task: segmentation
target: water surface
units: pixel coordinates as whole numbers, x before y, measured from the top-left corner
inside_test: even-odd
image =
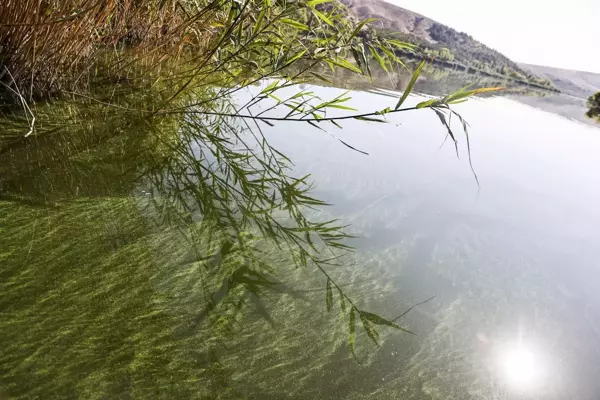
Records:
[[[287,256],[257,237],[256,242],[270,264],[278,266],[281,285],[242,297],[241,303],[221,304],[222,277],[216,267],[236,256],[236,249],[226,251],[198,209],[184,207],[201,171],[174,161],[172,150],[182,134],[174,124],[170,137],[148,135],[152,128],[133,121],[92,117],[86,136],[58,129],[27,142],[11,142],[3,148],[0,184],[0,342],[0,388],[8,398],[41,398],[456,399],[596,399],[600,394],[600,341],[599,221],[600,188],[600,130],[501,96],[462,103],[457,109],[470,123],[472,160],[479,186],[470,168],[464,137],[460,137],[459,158],[434,113],[427,110],[390,116],[388,125],[351,121],[327,130],[369,155],[351,151],[332,136],[306,125],[283,123],[264,128],[270,143],[293,160],[295,174],[313,173],[313,195],[334,205],[314,212],[315,218],[339,218],[357,238],[350,241],[357,251],[331,273],[360,306],[392,319],[410,306],[435,296],[403,317],[400,323],[417,335],[384,329],[381,348],[373,345],[364,333],[358,332],[356,360],[348,351],[347,320],[337,308],[327,313],[324,277],[315,270],[294,268]],[[381,110],[394,102],[388,95],[355,90],[352,103],[362,110]],[[334,97],[341,89],[314,86],[322,98]],[[201,146],[190,141],[189,152],[200,158]],[[208,314],[207,303],[223,306]],[[413,95],[408,101],[415,104],[423,98]]]

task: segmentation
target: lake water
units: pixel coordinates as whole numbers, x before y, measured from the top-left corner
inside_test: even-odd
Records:
[[[194,250],[211,248],[210,231],[198,230],[198,236],[183,236],[159,199],[178,184],[165,141],[143,140],[114,133],[148,127],[123,126],[112,118],[89,137],[73,137],[66,129],[22,143],[4,145],[0,194],[0,398],[411,399],[598,399],[600,392],[600,274],[600,156],[600,129],[501,96],[473,100],[455,107],[470,124],[471,155],[479,186],[469,165],[464,137],[459,137],[460,159],[433,111],[423,110],[389,116],[388,125],[351,121],[327,130],[368,155],[349,150],[331,135],[300,123],[279,123],[264,132],[272,145],[293,160],[295,175],[311,173],[315,186],[312,195],[333,205],[310,212],[316,218],[338,218],[356,238],[348,241],[357,250],[330,272],[360,307],[391,319],[423,300],[398,322],[417,335],[381,329],[381,347],[376,347],[363,332],[357,331],[356,359],[349,353],[347,319],[337,306],[327,313],[325,279],[315,270],[294,268],[271,249],[270,257],[280,269],[281,286],[244,297],[245,311],[225,323],[229,311],[200,319],[207,302],[206,287],[223,278],[209,269]],[[379,93],[354,91],[350,103],[361,110],[378,110],[392,105],[395,100]],[[342,89],[313,87],[323,99],[337,96]],[[182,223],[192,225],[203,219],[197,213]],[[415,104],[424,98],[413,95],[407,102]],[[202,150],[190,145],[191,154]]]

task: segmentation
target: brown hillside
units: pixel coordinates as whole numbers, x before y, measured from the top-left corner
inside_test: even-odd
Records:
[[[435,42],[429,34],[428,29],[436,22],[421,15],[394,5],[381,0],[341,0],[362,20],[369,18],[376,18],[380,20],[373,24],[373,28],[383,28],[399,32],[416,36],[431,43]]]
[[[453,60],[464,65],[492,75],[503,75],[522,81],[531,81],[542,84],[547,84],[529,71],[525,71],[514,62],[502,54],[478,41],[466,33],[458,31],[424,16],[382,0],[340,0],[360,19],[375,18],[379,19],[369,26],[384,35],[410,41],[420,46],[421,49],[430,49],[435,57],[439,57],[441,50],[447,49],[451,52]]]

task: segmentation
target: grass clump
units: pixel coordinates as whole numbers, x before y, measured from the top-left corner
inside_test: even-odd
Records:
[[[0,74],[2,82],[17,90],[27,99],[56,95],[61,92],[82,88],[94,78],[111,72],[118,77],[119,73],[125,74],[124,65],[143,56],[167,57],[180,51],[182,44],[197,41],[202,37],[190,35],[190,23],[194,17],[188,16],[181,2],[173,0],[156,1],[122,0],[7,0],[0,3]],[[130,50],[125,61],[120,53],[112,63],[106,61],[106,55],[125,49]]]

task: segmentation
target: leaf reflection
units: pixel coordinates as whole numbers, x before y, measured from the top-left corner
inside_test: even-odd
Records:
[[[322,282],[327,310],[339,307],[345,318],[346,339],[354,355],[356,348],[355,316],[359,317],[365,334],[377,343],[380,339],[375,326],[402,327],[359,308],[330,271],[345,264],[349,247],[345,241],[349,236],[337,221],[312,219],[313,211],[327,204],[311,196],[310,176],[293,177],[290,160],[269,145],[261,133],[227,117],[204,117],[196,115],[168,115],[150,118],[84,100],[56,106],[37,106],[37,135],[25,140],[17,134],[21,122],[17,116],[5,117],[7,129],[0,150],[4,161],[0,167],[0,254],[1,266],[0,306],[4,313],[0,337],[7,347],[0,358],[0,375],[8,392],[28,397],[115,395],[150,397],[159,390],[174,397],[213,397],[219,392],[238,399],[243,396],[230,387],[231,367],[221,361],[225,350],[237,347],[237,338],[249,335],[248,318],[258,319],[277,329],[285,316],[274,312],[271,303],[286,295],[296,302],[308,301],[288,278],[302,268],[317,276],[312,282]],[[218,112],[234,106],[224,102]]]

